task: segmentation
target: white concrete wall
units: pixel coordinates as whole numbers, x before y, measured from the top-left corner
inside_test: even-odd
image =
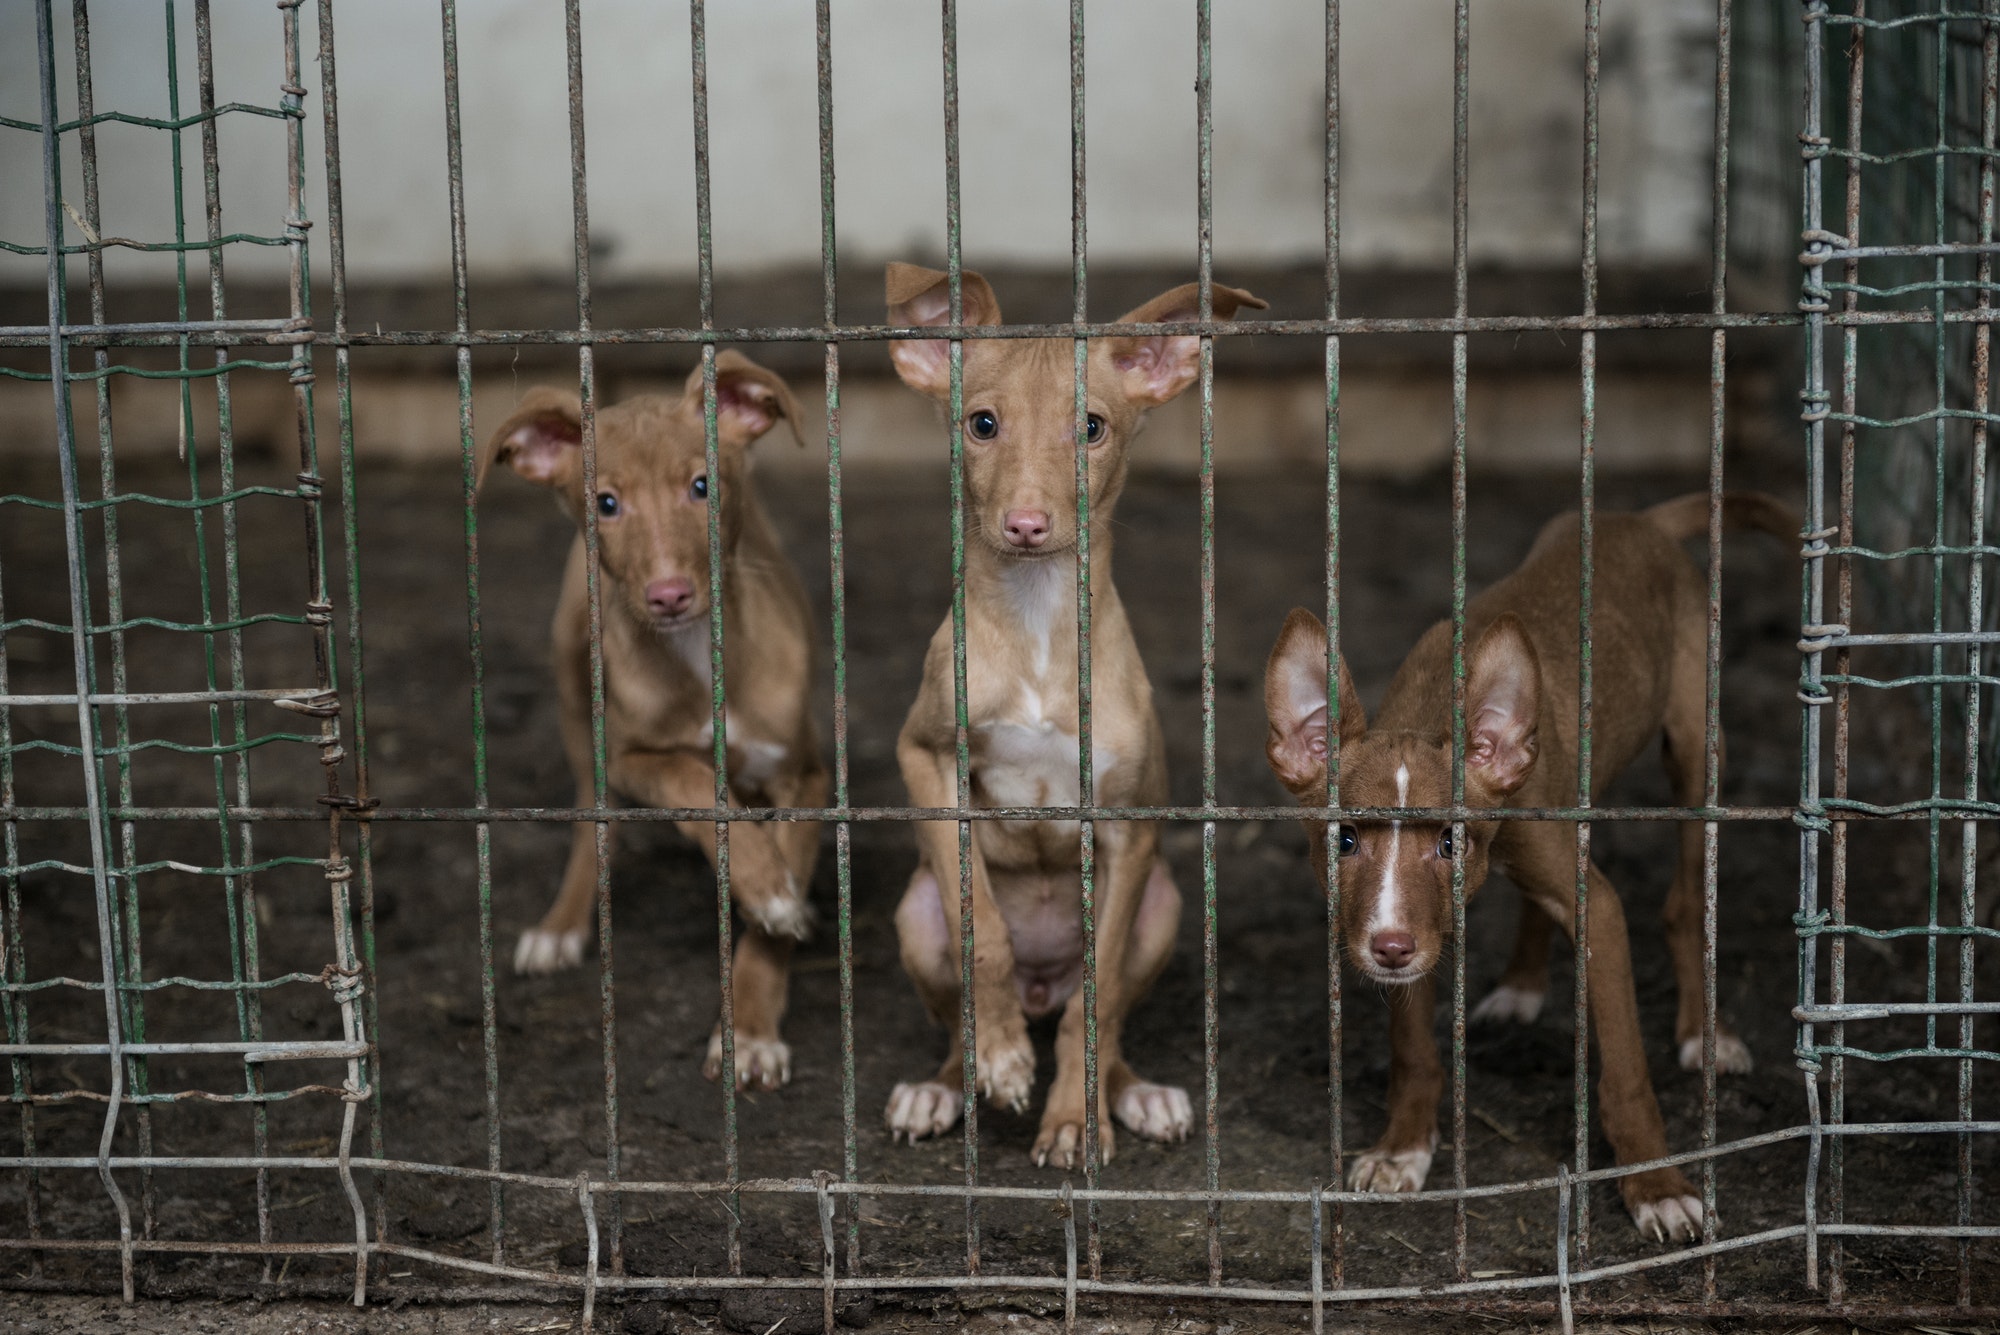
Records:
[[[1578,254],[1582,144],[1582,6],[1574,0],[1474,0],[1471,22],[1471,246],[1475,262],[1569,264]],[[1452,0],[1350,0],[1343,12],[1342,252],[1347,263],[1441,265],[1450,258]],[[554,0],[460,0],[460,44],[468,237],[473,279],[567,271],[572,246],[562,7]],[[1319,0],[1223,0],[1214,6],[1216,263],[1311,260],[1323,247],[1324,15]],[[440,27],[436,6],[409,0],[339,0],[338,51],[350,274],[359,279],[439,280],[450,271]],[[691,272],[696,259],[687,6],[661,0],[583,0],[591,218],[605,278]],[[1060,0],[961,0],[960,55],[964,245],[968,263],[1068,263],[1071,209],[1066,5]],[[1688,260],[1706,254],[1713,63],[1712,5],[1703,0],[1604,0],[1601,249],[1607,262]],[[738,270],[817,263],[820,235],[813,0],[711,0],[708,9],[716,264]],[[1095,0],[1088,8],[1088,215],[1094,260],[1194,264],[1196,219],[1194,7],[1165,0]],[[833,6],[838,229],[843,257],[940,256],[945,239],[939,9],[934,0],[840,0]],[[98,108],[165,116],[165,30],[158,5],[100,2],[93,31]],[[161,132],[109,125],[100,132],[106,234],[171,239],[171,169]],[[229,117],[222,130],[226,227],[275,233],[284,209],[285,127],[275,120]],[[279,17],[269,0],[215,0],[219,98],[274,104],[282,72]],[[0,238],[34,244],[42,235],[37,137],[0,128]],[[0,115],[39,119],[31,0],[0,0]],[[303,7],[309,215],[324,218],[314,5]],[[196,109],[191,5],[180,7],[181,114]],[[201,236],[199,135],[184,147],[190,235]],[[171,277],[170,257],[113,255],[112,278]],[[282,252],[239,247],[228,259],[233,273],[282,275]],[[0,255],[0,282],[39,284],[40,261]],[[74,137],[67,139],[67,198],[81,204]],[[58,52],[69,52],[67,6],[59,6]],[[74,109],[73,70],[61,74],[66,112]]]

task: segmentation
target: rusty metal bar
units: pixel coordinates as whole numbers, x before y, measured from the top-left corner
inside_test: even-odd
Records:
[[[1340,418],[1340,336],[1327,334],[1324,353],[1326,396],[1325,459],[1326,489],[1324,573],[1328,668],[1325,689],[1328,703],[1326,806],[1338,809],[1340,787],[1339,594],[1340,509],[1339,472]],[[1344,1182],[1343,985],[1339,924],[1338,840],[1328,838],[1324,864],[1317,869],[1326,893],[1325,923],[1328,1002],[1328,1123],[1331,1178],[1337,1187]],[[1325,13],[1324,246],[1325,319],[1333,321],[1339,318],[1340,0],[1327,0]],[[1332,1283],[1336,1289],[1344,1285],[1345,1237],[1343,1204],[1336,1196],[1332,1216]]]
[[[1581,334],[1580,365],[1582,408],[1580,431],[1578,733],[1577,744],[1577,806],[1588,809],[1592,804],[1594,700],[1593,660],[1596,383],[1596,333],[1588,329]],[[1575,827],[1576,853],[1574,940],[1574,1172],[1587,1172],[1590,1137],[1588,977],[1589,882],[1592,824],[1580,821]],[[1584,0],[1584,145],[1582,202],[1582,308],[1586,318],[1596,313],[1598,291],[1599,85],[1601,69],[1600,0]],[[1591,1256],[1591,1203],[1588,1191],[1574,1199],[1575,1237],[1578,1263],[1588,1270]]]
[[[469,343],[458,340],[456,354],[468,621],[468,648],[472,679],[471,704],[475,808],[487,806],[487,767],[478,529],[474,503],[477,480]],[[476,824],[477,904],[481,970],[481,1033],[483,1045],[488,1164],[497,1171],[501,1163],[497,1013],[493,959],[491,827],[483,820]],[[458,67],[457,0],[442,0],[444,82],[455,328],[462,333],[469,325],[466,225]],[[496,1178],[490,1187],[490,1248],[495,1266],[504,1262],[504,1203],[501,1183]]]
[[[702,345],[701,360],[706,475],[709,484],[706,511],[708,547],[712,759],[714,768],[714,819],[716,836],[717,920],[725,1176],[733,1184],[741,1174],[734,1069],[735,1029],[732,962],[733,932],[730,881],[730,824],[721,817],[731,806],[728,781],[723,556],[720,522],[725,482],[719,464],[719,434],[715,344]],[[705,329],[714,326],[713,253],[705,0],[690,0],[691,47],[698,280],[701,320]],[[740,1199],[731,1195],[727,1212],[727,1245],[730,1274],[739,1275],[742,1269]]]
[[[72,622],[73,672],[79,697],[91,690],[90,646],[84,629],[90,618],[74,437],[68,390],[68,349],[61,333],[65,296],[60,146],[55,128],[57,99],[51,0],[37,0],[35,8],[41,118],[43,209],[47,253],[48,350],[54,393],[55,429],[63,500],[68,592]],[[134,1242],[130,1209],[108,1166],[126,1080],[121,1009],[118,993],[118,956],[114,941],[115,916],[95,748],[95,721],[88,707],[79,705],[77,719],[92,860],[92,878],[104,990],[110,1094],[101,1131],[96,1169],[118,1216],[122,1291],[127,1302],[133,1297]]]
[[[1465,803],[1466,702],[1467,488],[1468,352],[1466,334],[1452,336],[1451,572],[1450,793],[1454,807]],[[1450,879],[1452,959],[1450,986],[1452,1170],[1454,1189],[1466,1187],[1467,1105],[1465,954],[1466,950],[1465,825],[1455,821],[1451,828],[1452,845]],[[1452,277],[1454,315],[1463,317],[1469,309],[1470,0],[1456,0],[1454,7]],[[1456,1280],[1470,1279],[1467,1246],[1468,1222],[1463,1199],[1454,1204],[1452,1255]]]

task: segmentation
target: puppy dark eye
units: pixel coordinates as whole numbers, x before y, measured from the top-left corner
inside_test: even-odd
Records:
[[[613,518],[619,514],[621,508],[619,499],[615,494],[608,491],[602,491],[596,495],[596,508],[599,515],[605,518]]]
[[[1339,854],[1344,857],[1354,854],[1358,847],[1358,840],[1356,832],[1351,825],[1342,824],[1338,828],[1337,837]]]
[[[1441,836],[1437,845],[1437,854],[1440,859],[1449,860],[1454,856],[1454,843],[1451,831],[1447,829]]]
[[[967,419],[967,426],[973,438],[984,441],[993,439],[997,435],[998,423],[996,415],[987,409],[973,412]]]
[[[690,495],[697,500],[705,500],[709,494],[708,480],[704,474],[695,478],[690,487]]]
[[[1088,416],[1086,424],[1086,438],[1088,443],[1095,444],[1101,442],[1105,435],[1106,427],[1103,417],[1093,414]]]

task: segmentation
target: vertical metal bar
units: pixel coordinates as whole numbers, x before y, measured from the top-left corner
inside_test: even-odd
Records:
[[[1324,1330],[1323,1217],[1323,1202],[1321,1185],[1316,1179],[1311,1190],[1310,1215],[1310,1229],[1311,1251],[1309,1266],[1311,1299],[1311,1324],[1313,1335],[1323,1335]]]
[[[74,0],[72,36],[76,66],[80,163],[84,192],[84,217],[93,235],[102,233],[90,26],[86,0]],[[93,349],[99,445],[99,484],[102,497],[116,494],[108,348]],[[118,506],[102,507],[107,617],[112,626],[124,622]],[[132,805],[131,731],[129,710],[121,705],[112,709],[120,806]],[[103,249],[91,246],[85,254],[93,322],[105,321]],[[132,926],[127,976],[138,982],[141,973],[136,928],[138,909],[136,877],[127,876],[125,909]],[[113,691],[121,694],[129,689],[127,646],[123,630],[109,634]],[[128,1032],[136,1042],[144,1040],[144,994],[134,991],[120,998]],[[141,1170],[141,1235],[150,1238],[154,1231],[155,1205],[152,1171]],[[120,823],[118,864],[129,868],[138,864],[136,825],[128,820]],[[152,1153],[152,1107],[142,1102],[136,1109],[140,1153]],[[148,1093],[149,1062],[133,1060],[129,1072],[136,1094]]]
[[[1339,503],[1340,383],[1340,341],[1337,334],[1325,338],[1324,369],[1326,395],[1325,440],[1326,498],[1324,567],[1326,591],[1324,611],[1327,634],[1326,698],[1328,703],[1326,804],[1337,809],[1340,792],[1339,589],[1340,507]],[[1329,825],[1324,845],[1323,883],[1325,888],[1329,1074],[1328,1101],[1331,1174],[1337,1189],[1344,1185],[1343,1002],[1339,923],[1340,900],[1337,826]],[[1323,205],[1325,314],[1330,322],[1339,316],[1340,0],[1326,0],[1324,30],[1325,54],[1325,160]],[[1337,1289],[1344,1285],[1344,1203],[1337,1198],[1333,1207],[1333,1285]]]
[[[1984,0],[1982,29],[1981,154],[1978,160],[1978,253],[1974,272],[1980,321],[1974,327],[1974,410],[1969,517],[1966,619],[1969,627],[1984,628],[1983,590],[1989,424],[1985,415],[1992,410],[1990,311],[1993,267],[1989,250],[1995,235],[1995,149],[2000,143],[2000,30],[1994,23],[2000,3]],[[1968,801],[1979,800],[1982,653],[1977,643],[1967,646],[1963,784]],[[1966,820],[1961,828],[1960,925],[1971,929],[1977,922],[1977,822]],[[1958,1133],[1956,1222],[1963,1228],[1972,1225],[1973,1159],[1971,1134]],[[1967,1004],[1974,1000],[1974,936],[1969,932],[1959,938],[1959,999]],[[1969,1307],[1972,1301],[1972,1263],[1970,1238],[1957,1239],[1958,1265],[1957,1304]],[[1973,1059],[1961,1058],[1958,1063],[1957,1116],[1962,1123],[1972,1120]],[[1959,1018],[1958,1046],[1967,1052],[1974,1047],[1973,1018],[1968,1012]]]
[[[1465,647],[1468,376],[1467,336],[1461,332],[1452,337],[1453,427],[1451,477],[1452,572],[1451,794],[1454,805],[1464,804],[1466,676]],[[1451,865],[1452,947],[1451,1079],[1454,1188],[1462,1192],[1466,1184],[1466,1056],[1464,824],[1454,822]],[[1455,0],[1454,15],[1453,224],[1453,300],[1455,317],[1465,319],[1469,308],[1469,0]],[[1462,1282],[1469,1280],[1466,1203],[1463,1195],[1454,1200],[1453,1254],[1456,1278]]]
[[[210,0],[195,0],[198,104],[202,112],[201,141],[211,320],[226,319],[224,263]],[[220,506],[223,535],[224,618],[234,628],[242,619],[237,504],[226,499]],[[241,981],[254,982],[260,975],[254,876],[247,872],[241,877],[233,930],[242,943]],[[216,375],[218,492],[226,497],[236,488],[230,375]],[[240,700],[231,704],[228,735],[234,762],[234,795],[237,805],[250,804],[249,755],[247,705]],[[262,1039],[262,992],[243,988],[236,996],[240,1030],[247,1041]],[[233,628],[226,633],[230,689],[245,689],[242,630]],[[268,1107],[259,1100],[252,1107],[254,1153],[260,1158],[268,1152]],[[235,848],[243,866],[254,863],[252,828],[247,821],[237,826]],[[261,1063],[245,1063],[246,1090],[261,1093],[266,1075]],[[270,1242],[272,1224],[267,1210],[260,1208],[260,1241]],[[260,1202],[269,1198],[268,1171],[258,1170]],[[210,707],[211,733],[220,736],[219,709]],[[228,365],[229,349],[215,349],[216,366]],[[130,943],[136,951],[139,925],[134,915]],[[219,755],[215,762],[219,780],[224,761]],[[206,553],[200,558],[206,581]],[[194,470],[194,451],[190,449],[190,467]]]
[[[1089,449],[1087,431],[1087,341],[1073,339],[1073,436],[1077,538],[1078,730],[1079,807],[1087,811],[1095,805],[1092,713],[1091,538],[1089,519]],[[1084,1065],[1084,1128],[1083,1163],[1086,1189],[1096,1189],[1100,1164],[1100,1093],[1096,911],[1096,822],[1087,817],[1080,821],[1081,924],[1083,941]],[[1073,318],[1080,324],[1087,319],[1087,223],[1085,157],[1084,0],[1071,0],[1069,58],[1072,160],[1072,264]],[[1091,1279],[1102,1279],[1097,1200],[1092,1196],[1085,1205],[1087,1249]]]
[[[567,64],[574,271],[579,335],[587,335],[592,328],[589,215],[580,6],[578,0],[565,0],[565,35]],[[609,881],[611,829],[608,822],[597,821],[594,828],[600,983],[601,1036],[604,1070],[607,1180],[615,1184],[620,1178],[621,1153],[619,1119],[612,925]],[[594,804],[601,809],[608,805],[600,535],[595,504],[583,504],[588,643],[589,647]],[[583,490],[586,499],[596,495],[596,411],[597,389],[593,344],[586,340],[578,346]],[[607,1224],[610,1266],[615,1275],[623,1272],[622,1236],[623,1196],[612,1193]]]
[[[839,342],[830,339],[825,345],[830,591],[832,627],[834,766],[834,803],[843,809],[849,804],[849,783],[843,485],[841,439]],[[852,918],[851,824],[842,820],[836,827],[836,861],[842,1081],[842,1181],[858,1181]],[[829,332],[838,325],[834,139],[832,87],[831,0],[816,0],[821,212],[822,322]],[[847,1265],[850,1274],[858,1273],[860,1262],[860,1213],[858,1197],[844,1196],[847,1219]]]
[[[348,606],[347,629],[352,717],[351,729],[355,779],[354,808],[363,818],[356,821],[356,858],[360,919],[358,963],[362,985],[362,1032],[371,1047],[362,1068],[369,1093],[369,1155],[378,1160],[385,1157],[375,939],[371,822],[365,816],[371,808],[367,743],[358,513],[359,495],[355,469],[350,348],[346,345],[347,311],[343,206],[333,12],[333,0],[318,0],[317,30],[321,68],[329,279],[331,290],[341,487],[342,536]],[[377,1242],[387,1242],[386,1173],[372,1177]]]
[[[949,344],[949,418],[952,566],[952,611],[955,735],[955,794],[960,810],[970,808],[969,709],[966,662],[963,339],[954,337]],[[958,821],[961,995],[959,1016],[963,1091],[964,1179],[968,1189],[978,1184],[978,1135],[975,1009],[973,995],[974,927],[972,881],[972,826],[968,818]],[[961,199],[960,186],[956,0],[941,0],[946,186],[946,233],[948,312],[952,327],[963,327]],[[965,1196],[968,1276],[980,1272],[978,1198]]]
[[[1854,611],[1854,558],[1846,553],[1854,541],[1860,330],[1852,324],[1841,329],[1841,412],[1839,472],[1839,540],[1843,550],[1836,562],[1836,617],[1841,625],[1851,625]],[[1836,650],[1833,695],[1833,785],[1836,798],[1848,797],[1851,688],[1845,679],[1851,667],[1851,649]],[[1851,26],[1848,53],[1846,136],[1850,149],[1861,147],[1867,25],[1858,21]],[[1846,923],[1849,823],[1840,819],[1831,826],[1829,877],[1830,908],[1834,924]],[[1826,1147],[1829,1182],[1827,1214],[1831,1223],[1845,1220],[1845,1137],[1836,1135]],[[1838,1051],[1845,1043],[1845,1025],[1835,1021],[1831,1036],[1835,1051],[1828,1059],[1829,1115],[1836,1125],[1844,1121],[1846,1060]],[[1863,165],[1857,153],[1845,159],[1845,236],[1858,245],[1862,227],[1861,200]],[[1847,936],[1837,931],[1829,937],[1829,999],[1836,1008],[1846,1001]],[[1829,1302],[1842,1302],[1845,1295],[1845,1239],[1837,1235],[1829,1239]],[[1860,261],[1851,258],[1844,263],[1843,309],[1850,314],[1859,309]],[[1866,18],[1866,0],[1852,0],[1855,19]]]
[[[1580,374],[1582,397],[1580,443],[1579,704],[1577,758],[1577,806],[1591,806],[1593,717],[1592,634],[1594,611],[1594,484],[1596,401],[1596,334],[1587,328],[1581,335]],[[1597,224],[1599,149],[1600,0],[1585,0],[1584,35],[1584,156],[1582,212],[1582,313],[1587,318],[1596,315],[1598,290]],[[1592,827],[1587,820],[1576,824],[1575,995],[1575,1111],[1574,1172],[1588,1171],[1589,1130],[1588,1037],[1588,881]],[[1578,1260],[1587,1266],[1590,1258],[1590,1196],[1587,1190],[1575,1195]]]
[[[471,354],[469,341],[467,249],[457,39],[457,0],[441,0],[448,176],[450,209],[456,357],[462,480],[462,505],[467,575],[468,643],[472,682],[471,699],[475,807],[489,806],[488,793],[478,531],[475,507],[476,461],[471,391]],[[499,1074],[492,910],[491,826],[483,820],[475,825],[481,985],[481,1015],[488,1169],[497,1174],[501,1167],[501,1129],[498,1092]],[[504,1263],[503,1185],[497,1177],[489,1181],[492,1263]]]
[[[297,480],[304,531],[308,599],[305,623],[311,628],[315,683],[321,698],[337,699],[337,666],[333,647],[332,604],[327,584],[313,392],[314,376],[311,346],[302,342],[293,344],[288,379],[292,387],[299,454]],[[321,717],[318,744],[327,813],[328,855],[324,866],[333,923],[336,981],[330,985],[340,1010],[342,1038],[357,1043],[364,1030],[356,1004],[361,969],[354,948],[348,887],[354,872],[344,856],[340,768],[345,759],[337,707]],[[279,103],[286,119],[287,201],[284,231],[289,267],[290,325],[301,330],[311,328],[311,289],[305,201],[306,164],[304,96],[298,12],[303,0],[278,0],[283,22],[284,75]],[[359,1104],[368,1097],[362,1060],[350,1055],[343,1087],[341,1127],[336,1144],[336,1172],[352,1213],[355,1245],[352,1304],[365,1306],[368,1253],[368,1215],[353,1177],[351,1157]],[[239,719],[239,734],[248,726]]]
[[[1824,368],[1827,291],[1824,285],[1825,254],[1830,248],[1822,229],[1823,151],[1828,142],[1822,131],[1821,89],[1826,0],[1805,0],[1804,25],[1801,226],[1805,243],[1801,309],[1805,317],[1801,417],[1805,430],[1804,544],[1801,578],[1801,628],[1820,626],[1823,612],[1828,529],[1824,525],[1824,446],[1828,401]],[[1819,833],[1828,827],[1820,791],[1821,742],[1817,711],[1828,701],[1820,652],[1808,638],[1801,671],[1800,843],[1798,1000],[1807,1006],[1817,1001]],[[1822,1151],[1814,1026],[1809,1022],[1800,1024],[1796,1050],[1808,1076],[1808,1106],[1812,1128],[1808,1155],[1816,1163]],[[1803,1212],[1806,1224],[1805,1277],[1809,1287],[1818,1288],[1818,1175],[1810,1173],[1804,1186]],[[1843,496],[1842,536],[1852,515],[1850,489]]]
[[[118,1215],[122,1289],[126,1302],[133,1301],[133,1254],[130,1210],[108,1163],[125,1095],[124,1041],[118,997],[118,966],[113,940],[114,916],[98,770],[95,725],[88,699],[90,684],[88,633],[91,620],[69,389],[68,344],[62,329],[65,322],[64,222],[61,202],[60,151],[51,0],[37,0],[36,7],[49,334],[48,341],[62,497],[81,774],[89,817],[92,877],[97,921],[108,1052],[109,1095],[98,1147],[99,1177]]]
[[[1202,744],[1202,804],[1212,811],[1217,801],[1215,663],[1216,651],[1215,578],[1214,339],[1205,333],[1199,343],[1200,423],[1200,548]],[[1219,967],[1217,922],[1216,823],[1208,818],[1202,824],[1204,1145],[1205,1183],[1212,1194],[1220,1191],[1219,1086]],[[1205,322],[1213,318],[1213,141],[1212,9],[1210,0],[1196,0],[1198,173],[1197,316]],[[1208,1283],[1213,1287],[1223,1282],[1219,1201],[1212,1195],[1207,1205]]]
[[[1710,339],[1710,421],[1707,546],[1708,577],[1705,652],[1703,770],[1703,804],[1712,808],[1720,804],[1721,535],[1726,417],[1726,331],[1717,327]],[[1727,311],[1728,204],[1731,107],[1732,0],[1716,0],[1716,74],[1713,117],[1710,312],[1718,317]],[[1706,1150],[1715,1144],[1717,1107],[1716,1082],[1718,822],[1706,821],[1702,829],[1702,920],[1701,1147]],[[1701,1161],[1704,1245],[1716,1241],[1716,1194],[1713,1158]],[[1716,1257],[1711,1253],[1702,1260],[1702,1301],[1716,1301]]]
[[[733,1187],[741,1180],[735,1085],[731,896],[729,880],[730,825],[724,816],[729,805],[724,630],[725,587],[720,524],[724,483],[719,465],[718,410],[715,343],[706,340],[701,347],[706,474],[709,487],[707,505],[710,599],[711,724],[715,778],[717,906],[722,1042],[721,1058],[726,1182]],[[713,255],[705,0],[690,0],[690,14],[697,224],[699,309],[703,330],[714,329]],[[731,1275],[741,1275],[741,1196],[732,1190],[727,1200],[728,1259]]]

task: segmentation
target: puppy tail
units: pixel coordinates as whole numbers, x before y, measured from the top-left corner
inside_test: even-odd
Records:
[[[1789,542],[1799,538],[1803,522],[1798,513],[1783,501],[1766,493],[1750,491],[1725,492],[1722,498],[1723,527],[1732,530],[1754,529]],[[1708,530],[1708,492],[1689,493],[1644,511],[1645,516],[1676,541],[1704,535]]]

